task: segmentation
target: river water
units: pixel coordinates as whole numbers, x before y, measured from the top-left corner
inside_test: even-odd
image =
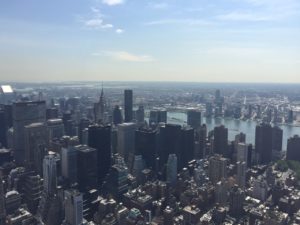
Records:
[[[217,126],[224,125],[228,130],[229,136],[229,140],[234,140],[236,134],[242,132],[246,134],[246,142],[250,144],[255,144],[255,129],[258,122],[250,120],[246,121],[229,118],[208,118],[202,117],[202,123],[205,123],[208,129],[208,131],[212,130]],[[300,127],[299,127],[286,124],[282,125],[278,125],[283,131],[283,150],[286,150],[287,142],[288,139],[296,134],[300,135]],[[187,117],[186,113],[178,112],[168,112],[168,123],[175,124],[186,125]]]

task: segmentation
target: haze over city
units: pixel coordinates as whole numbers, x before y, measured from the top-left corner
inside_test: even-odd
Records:
[[[26,81],[26,82],[99,80],[116,81],[170,81],[225,82],[255,82],[300,83],[300,58],[300,2],[296,0],[221,0],[213,1],[205,0],[171,1],[106,0],[50,1],[29,0],[25,1],[10,0],[0,2],[0,81]]]

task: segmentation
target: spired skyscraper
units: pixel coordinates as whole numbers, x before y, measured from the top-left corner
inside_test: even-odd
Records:
[[[94,113],[95,121],[96,123],[101,122],[105,122],[104,114],[105,112],[105,100],[104,96],[103,85],[102,88],[100,96],[99,102],[95,103],[94,106]]]
[[[25,154],[25,126],[29,125],[29,124],[41,122],[41,123],[45,123],[46,121],[46,106],[45,101],[37,101],[35,102],[22,102],[14,103],[13,106],[13,125],[14,131],[13,135],[14,141],[13,140],[14,146],[13,145],[14,150],[14,154],[17,164],[24,164]]]
[[[124,90],[124,101],[125,117],[125,122],[131,122],[133,118],[133,92],[134,91],[126,89],[128,90]]]

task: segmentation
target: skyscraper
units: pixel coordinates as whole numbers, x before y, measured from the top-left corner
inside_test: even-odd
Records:
[[[167,165],[167,169],[166,174],[167,181],[173,188],[176,184],[177,180],[177,170],[178,170],[177,166],[178,160],[176,154],[170,154],[168,157]]]
[[[227,156],[228,150],[228,129],[222,125],[218,127],[215,127],[214,130],[214,144],[213,146],[215,155],[216,154],[220,154],[224,156]]]
[[[47,126],[49,135],[49,139],[50,141],[54,139],[60,139],[63,135],[64,137],[64,125],[62,119],[49,119],[47,122]]]
[[[167,123],[167,111],[164,109],[154,109],[150,111],[149,124],[150,125],[154,124],[155,125],[159,124],[160,123]]]
[[[180,148],[181,144],[181,126],[179,125],[169,124],[165,124],[165,126],[160,127],[159,140],[159,149],[158,154],[160,159],[160,163],[162,167],[163,166],[167,163],[168,157],[171,154],[178,154],[181,150]]]
[[[180,140],[181,140],[179,151],[180,152],[176,152],[176,153],[178,160],[178,166],[179,170],[180,170],[185,167],[187,167],[188,163],[189,162],[194,159],[194,145],[195,147],[194,138],[194,129],[190,127],[182,127],[181,132]]]
[[[118,141],[117,140],[118,149],[118,153],[123,157],[124,157],[125,162],[128,163],[129,167],[133,166],[131,164],[134,156],[135,144],[135,135],[136,125],[133,123],[124,123],[118,125],[117,135]]]
[[[247,163],[248,161],[248,145],[244,143],[238,143],[237,146],[237,161],[243,161]]]
[[[231,189],[229,197],[229,214],[234,217],[238,217],[242,216],[243,212],[243,205],[245,198],[245,192],[238,187],[239,186],[235,186]]]
[[[122,113],[120,107],[117,105],[116,105],[113,111],[113,121],[114,125],[117,125],[122,123],[123,122]]]
[[[212,103],[211,102],[207,102],[206,105],[206,113],[205,114],[207,118],[208,118],[212,117],[213,111]]]
[[[282,150],[283,131],[282,129],[277,126],[275,126],[274,128],[273,126],[272,135],[272,150],[276,152],[281,152]]]
[[[25,162],[26,166],[30,169],[32,169],[38,173],[38,174],[42,175],[43,169],[43,160],[46,154],[47,154],[47,150],[49,143],[48,133],[46,125],[43,123],[35,123],[25,126]]]
[[[289,160],[295,160],[300,161],[300,137],[297,135],[295,135],[295,136],[288,139],[287,148],[287,152],[286,159]]]
[[[77,149],[72,146],[70,146],[66,148],[62,148],[61,153],[61,162],[62,176],[70,183],[68,184],[73,184],[77,182],[77,169],[78,171],[77,164],[77,153],[78,155]]]
[[[223,178],[226,178],[227,176],[227,159],[222,157],[221,155],[215,155],[209,158],[209,178],[212,183],[215,184]]]
[[[215,103],[220,103],[221,99],[221,93],[219,89],[218,88],[215,92]]]
[[[144,117],[145,117],[144,107],[141,105],[139,107],[135,112],[135,117],[137,118],[135,118],[137,123],[139,124],[143,124],[145,121]]]
[[[0,145],[6,147],[7,147],[7,140],[6,133],[8,129],[8,127],[6,123],[5,113],[3,109],[2,111],[0,108]]]
[[[138,183],[140,184],[142,180],[142,172],[144,168],[144,161],[141,155],[135,155],[134,157],[132,169],[132,175],[136,177]]]
[[[272,129],[271,125],[262,123],[262,124],[256,126],[255,141],[255,147],[256,151],[259,155],[260,161],[260,163],[265,164],[271,162],[272,158]]]
[[[243,189],[245,188],[246,180],[246,168],[247,170],[246,162],[242,161],[238,161],[237,164],[237,183],[239,187]]]
[[[97,164],[97,158],[98,158],[96,149],[83,145],[79,145],[74,147],[77,151],[77,175],[78,173],[77,179],[79,186],[79,190],[83,192],[88,190],[97,188],[98,183]]]
[[[195,149],[195,157],[196,159],[200,159],[204,157],[206,154],[205,150],[207,137],[207,128],[205,124],[203,124],[203,126],[202,124],[196,133],[198,134],[199,149]]]
[[[57,185],[57,162],[58,160],[56,155],[55,154],[46,155],[43,161],[43,172],[44,182],[43,184],[44,188],[44,192],[48,195],[54,195],[56,191]]]
[[[291,108],[288,112],[288,121],[289,123],[293,123],[294,119],[294,114],[292,109]]]
[[[187,112],[187,124],[194,128],[194,129],[198,129],[201,125],[201,112],[199,110],[195,109],[189,109]]]
[[[131,122],[133,118],[133,91],[131,90],[124,90],[124,101],[125,117],[125,122]]]
[[[88,145],[93,148],[97,149],[97,171],[100,184],[101,183],[107,174],[111,165],[112,152],[111,147],[111,126],[95,125],[94,126],[90,126],[88,129]]]
[[[104,114],[105,110],[105,101],[103,88],[102,86],[100,97],[98,102],[94,104],[94,115],[95,121],[96,123],[101,122],[105,122]]]
[[[66,225],[82,225],[83,223],[83,197],[81,193],[76,190],[67,190],[64,192],[65,200],[65,220],[63,224]]]
[[[46,120],[46,105],[44,101],[38,101],[36,102],[22,102],[14,103],[13,106],[13,122],[14,134],[13,132],[14,138],[14,153],[16,161],[19,165],[24,163],[25,155],[25,126],[30,124],[39,122],[44,123]]]
[[[5,195],[4,191],[3,182],[2,173],[0,173],[0,224],[2,225],[6,224],[5,221],[6,214],[5,203]]]
[[[79,123],[78,131],[78,135],[80,143],[81,144],[83,144],[84,139],[85,137],[84,138],[85,133],[85,129],[87,129],[90,125],[91,123],[89,119],[81,119]]]
[[[157,156],[157,152],[158,146],[157,147],[158,141],[158,135],[156,130],[146,129],[141,129],[135,131],[135,154],[142,155],[142,156],[145,161],[147,167],[150,168],[154,169],[155,167],[155,160]]]
[[[0,105],[0,142],[2,145],[3,146],[7,148],[10,146],[8,146],[7,133],[8,129],[12,127],[13,126],[12,111],[12,105]]]

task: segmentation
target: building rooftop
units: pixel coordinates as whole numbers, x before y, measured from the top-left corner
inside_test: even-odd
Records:
[[[0,88],[0,92],[6,94],[13,93],[14,92],[11,86],[9,85],[1,85]]]

